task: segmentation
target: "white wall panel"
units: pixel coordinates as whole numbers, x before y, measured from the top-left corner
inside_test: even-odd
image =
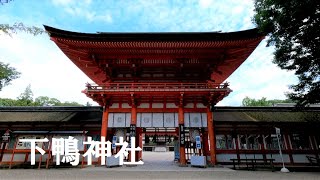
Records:
[[[141,127],[152,127],[152,113],[141,113]]]
[[[175,118],[174,113],[164,113],[164,127],[175,127]]]
[[[108,108],[119,108],[119,103],[114,103]]]
[[[271,154],[273,155],[268,154],[265,156],[269,159],[273,158],[274,159],[276,160],[274,162],[278,163],[282,162],[281,158],[279,154]],[[288,154],[283,154],[283,159],[285,163],[290,163],[290,159]]]
[[[178,113],[174,113],[175,119],[175,127],[179,127],[179,124]]]
[[[162,113],[153,113],[152,116],[152,120],[153,124],[152,122],[152,127],[163,127],[164,122],[163,121],[164,119],[163,118],[164,114]]]
[[[164,106],[164,104],[162,103],[152,103],[152,108],[163,108]]]
[[[202,127],[207,127],[207,113],[201,113],[202,125]]]
[[[237,155],[235,154],[218,154],[216,155],[217,161],[218,162],[233,162],[229,159],[236,159],[237,157]]]
[[[205,108],[207,107],[202,104],[204,103],[196,103],[196,108]]]
[[[125,118],[126,114],[124,113],[114,113],[114,122],[113,127],[125,127]]]
[[[137,107],[140,108],[149,108],[149,103],[142,103]]]
[[[177,106],[173,103],[167,103],[166,106],[166,108],[178,108],[178,106]]]
[[[125,127],[130,127],[131,121],[131,113],[126,113]]]
[[[202,124],[201,121],[201,114],[199,113],[190,113],[190,123],[189,127],[199,127],[203,126],[200,124]]]
[[[194,103],[188,103],[183,107],[186,108],[194,108]]]
[[[315,155],[313,154],[294,154],[292,155],[293,159],[293,162],[296,163],[309,163],[309,160],[305,157],[308,156],[315,157]]]
[[[137,113],[137,122],[136,126],[138,127],[142,127],[141,124],[141,113]]]
[[[127,103],[122,103],[122,108],[131,108],[131,106]]]
[[[190,113],[184,113],[184,123],[185,127],[190,127]]]
[[[109,113],[108,116],[108,127],[113,127],[113,123],[114,113]]]

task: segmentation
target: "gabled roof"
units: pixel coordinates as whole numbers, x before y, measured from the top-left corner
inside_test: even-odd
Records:
[[[180,78],[189,80],[193,78],[197,81],[213,80],[217,83],[221,83],[225,80],[242,64],[258,45],[265,36],[259,33],[257,29],[252,29],[243,31],[222,33],[218,32],[185,32],[141,33],[81,33],[62,30],[47,26],[44,26],[51,38],[72,62],[97,84],[102,85],[111,82],[116,82],[123,81],[132,82],[141,79],[144,83],[156,77],[149,78],[141,75],[145,72],[156,74],[161,70],[165,74],[173,74],[173,76],[161,78],[161,80]],[[193,75],[187,77],[186,74]]]

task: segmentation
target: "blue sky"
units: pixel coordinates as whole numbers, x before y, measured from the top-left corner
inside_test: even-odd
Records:
[[[45,0],[41,1],[33,0],[14,0],[7,4],[0,5],[0,24],[12,24],[16,22],[22,22],[27,25],[40,27],[44,24],[66,30],[84,32],[199,32],[221,31],[226,32],[243,30],[255,27],[251,20],[254,13],[252,0],[229,0],[225,1],[209,0],[182,0],[178,1],[170,0],[140,0],[136,1],[118,0],[111,1],[103,0]],[[62,101],[76,101],[84,104],[92,101],[81,93],[86,82],[91,82],[56,46],[47,35],[34,36],[22,33],[15,34],[11,37],[0,32],[0,61],[10,64],[18,69],[22,74],[20,78],[13,81],[11,85],[4,88],[0,93],[0,97],[15,98],[30,84],[35,97],[40,96],[46,96],[58,98]],[[273,54],[273,47],[267,47],[264,40],[253,53],[227,80],[231,85],[232,93],[222,101],[218,105],[240,106],[243,98],[247,96],[254,98],[266,97],[270,99],[284,99],[289,85],[297,81],[293,73],[282,70],[272,63]]]

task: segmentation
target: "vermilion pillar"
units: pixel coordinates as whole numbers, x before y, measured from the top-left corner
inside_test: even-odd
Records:
[[[137,109],[135,105],[133,105],[131,111],[131,125],[136,125],[137,121]]]
[[[181,134],[179,138],[180,144],[180,164],[184,166],[185,164],[186,166],[185,150],[185,145],[181,143],[181,136],[182,138]],[[179,106],[178,115],[179,125],[183,125],[184,128],[184,114],[183,105],[181,105]],[[182,132],[184,133],[184,130],[179,129],[180,133]],[[184,135],[183,136],[184,139]],[[186,140],[182,140],[184,141]]]
[[[137,148],[137,146],[139,146],[140,142],[139,144],[140,139],[139,138],[139,133],[140,135],[139,131],[137,132],[136,124],[137,122],[137,108],[135,104],[134,103],[134,99],[131,101],[133,101],[131,111],[131,120],[130,135],[131,137],[135,137],[136,141],[135,143]],[[139,160],[139,152],[136,152],[135,155],[135,159],[136,161]]]
[[[105,137],[107,141],[107,135],[108,121],[108,117],[109,111],[108,107],[105,106],[103,109],[102,123],[101,126],[101,137]]]
[[[216,163],[216,142],[214,129],[213,118],[212,112],[210,110],[210,106],[208,106],[207,109],[207,120],[209,137],[210,149],[210,163],[211,165],[215,165]]]
[[[142,143],[143,137],[143,133],[142,128],[139,128],[138,138],[139,142],[138,140],[138,146],[142,149],[143,149],[143,141]],[[138,159],[136,160],[141,160],[142,158],[142,150],[140,151],[138,153]]]
[[[204,130],[203,135],[203,155],[206,156],[208,155],[209,151],[208,137],[208,133],[207,130]]]

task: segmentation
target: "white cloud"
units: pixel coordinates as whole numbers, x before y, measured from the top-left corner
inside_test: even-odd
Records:
[[[213,0],[199,0],[199,3],[200,7],[204,8],[208,8],[213,4]]]
[[[259,99],[265,97],[268,99],[286,99],[285,92],[290,92],[289,85],[293,84],[297,82],[297,78],[295,77],[293,72],[289,72],[282,70],[274,64],[272,63],[273,55],[273,48],[269,47],[265,47],[267,42],[264,40],[244,63],[226,80],[230,83],[230,88],[234,91],[230,95],[221,101],[218,105],[228,105],[241,106],[243,98],[247,97]]]
[[[61,6],[64,10],[65,12],[74,17],[84,18],[85,19],[89,22],[100,21],[98,22],[112,23],[112,17],[110,13],[104,11],[97,13],[91,6],[92,1],[90,0],[85,0],[81,1],[71,0],[64,1],[62,0],[53,0],[52,3],[56,6]]]
[[[73,3],[75,1],[73,0],[52,0],[52,3],[57,6],[66,6]]]
[[[13,81],[11,85],[4,87],[0,93],[0,97],[15,98],[19,96],[30,83],[35,97],[44,96],[55,97],[62,101],[75,101],[84,104],[88,102],[94,103],[81,92],[85,87],[85,83],[92,80],[89,79],[64,55],[46,35],[40,36],[25,35],[19,34],[12,37],[0,35],[0,47],[1,61],[8,63],[13,67],[14,67],[21,73],[21,77]]]

